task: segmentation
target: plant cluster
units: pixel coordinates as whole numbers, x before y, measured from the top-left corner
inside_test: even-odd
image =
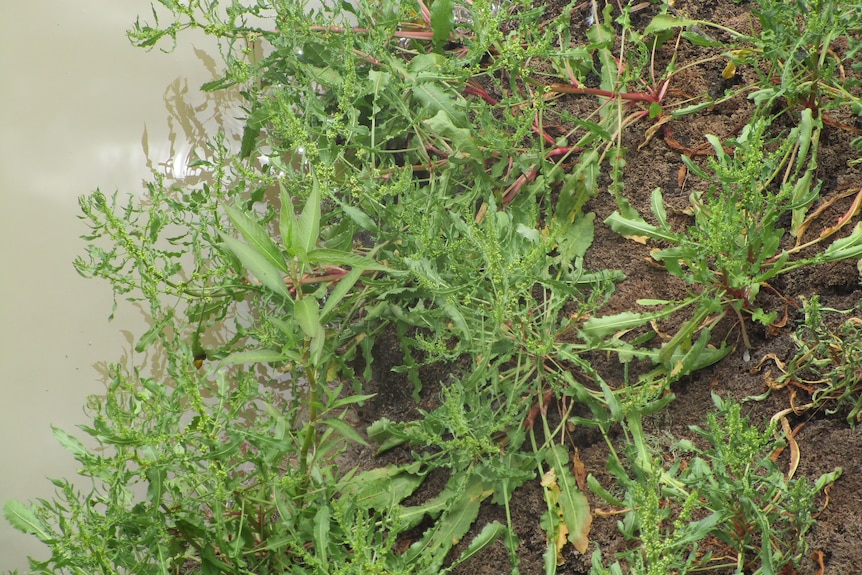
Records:
[[[677,441],[669,450],[674,456],[669,467],[649,448],[638,417],[628,420],[626,427],[631,434],[633,447],[627,458],[629,472],[622,460],[612,459],[608,464],[627,491],[624,499],[615,498],[593,480],[591,487],[609,503],[629,510],[618,524],[627,538],[638,540],[641,544],[620,557],[633,572],[654,575],[693,573],[707,569],[732,568],[738,573],[781,573],[789,566],[797,567],[808,551],[804,536],[814,524],[817,494],[840,477],[841,468],[816,479],[812,486],[805,478],[793,479],[779,469],[771,455],[783,444],[776,440],[774,424],[761,431],[741,414],[741,406],[712,395],[718,411],[709,414],[707,428],[693,427],[693,431],[707,443],[705,448],[698,447],[690,440]],[[620,575],[623,571],[619,560],[605,567],[599,552],[593,554],[593,574]]]
[[[242,134],[218,136],[194,163],[207,175],[191,185],[155,175],[142,201],[97,192],[80,200],[90,245],[74,265],[83,276],[107,279],[118,296],[147,303],[152,325],[134,348],[164,354],[163,370],[114,365],[106,395],[89,403],[93,424],[83,427],[96,449],[57,429],[55,436],[75,456],[93,487],[83,492],[58,479],[56,499],[4,505],[8,521],[49,545],[52,558],[31,564],[40,573],[446,573],[498,541],[507,549],[516,574],[520,549],[509,506],[517,488],[538,480],[545,496],[546,573],[555,573],[569,546],[586,555],[592,514],[572,463],[570,424],[597,425],[608,443],[618,496],[588,478],[593,493],[627,510],[621,532],[641,544],[607,567],[594,554],[594,572],[680,573],[716,564],[704,541],[714,537],[737,569],[772,573],[800,560],[815,495],[840,474],[825,474],[812,485],[785,477],[768,458],[774,435],[748,427],[737,407],[715,399],[719,413],[700,434],[710,446],[676,445],[685,456],[666,469],[648,446],[641,420],[672,403],[671,383],[727,356],[733,346],[712,341],[712,329],[728,313],[770,324],[776,313],[759,308],[756,295],[776,276],[801,267],[862,256],[862,227],[811,256],[819,240],[803,242],[821,186],[816,180],[820,133],[831,111],[858,105],[842,65],[859,51],[848,22],[830,32],[828,22],[862,15],[832,2],[817,3],[822,21],[798,41],[789,42],[794,20],[810,3],[759,2],[765,32],[757,38],[709,22],[690,20],[661,5],[643,30],[631,24],[638,7],[593,3],[584,46],[573,35],[574,1],[553,21],[530,2],[353,0],[311,7],[281,0],[243,3],[161,1],[150,22],[136,22],[128,37],[140,47],[164,46],[189,28],[217,37],[225,63],[224,76],[206,84],[204,90],[238,89],[247,116]],[[648,122],[647,139],[660,135],[663,126],[744,93],[753,94],[757,109],[751,121],[730,141],[708,136],[713,155],[703,164],[684,158],[688,170],[704,183],[691,197],[693,224],[683,231],[670,226],[659,189],[652,193],[652,224],[625,200],[623,132]],[[641,300],[655,311],[602,315],[601,310],[623,273],[585,268],[584,257],[593,240],[595,215],[584,208],[597,195],[606,165],[618,210],[605,223],[624,236],[662,244],[652,257],[693,290],[683,301]],[[352,410],[372,398],[376,339],[394,332],[415,399],[423,392],[422,366],[449,365],[438,399],[414,421],[378,420],[363,431],[350,423]],[[730,90],[720,98],[684,96],[674,85],[680,71],[716,60],[758,65],[758,83]],[[347,469],[340,458],[349,444],[403,452],[401,464]],[[612,386],[590,362],[595,352],[615,352],[635,378]],[[418,503],[414,498],[434,470],[448,474],[445,489]],[[655,322],[688,312],[677,332],[657,347]],[[487,499],[505,508],[507,522],[475,523]],[[677,62],[681,42],[712,50],[699,61]],[[779,134],[774,107],[781,99],[798,123]],[[589,111],[576,118],[559,102],[574,97]],[[622,428],[625,445],[615,445],[610,429]],[[575,405],[585,406],[593,417],[574,417]],[[839,36],[850,42],[840,53],[832,48]]]
[[[847,410],[847,422],[854,426],[859,423],[862,410],[862,397],[859,386],[862,355],[859,345],[862,326],[857,309],[838,310],[822,306],[818,295],[804,302],[803,310],[804,318],[793,338],[798,350],[787,363],[776,361],[780,373],[773,376],[771,370],[764,375],[771,390],[788,388],[792,389],[792,409],[797,412],[823,408],[829,413]],[[796,398],[801,395],[809,400],[803,403]]]

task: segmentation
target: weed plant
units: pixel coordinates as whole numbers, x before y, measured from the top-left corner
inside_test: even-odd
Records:
[[[585,334],[605,333],[608,329],[628,329],[672,314],[687,306],[694,309],[692,316],[663,347],[659,355],[661,362],[669,362],[680,348],[688,350],[698,329],[714,326],[729,310],[738,315],[746,351],[750,346],[744,326],[743,312],[766,326],[776,320],[777,311],[767,312],[756,305],[757,294],[776,276],[801,267],[855,258],[862,256],[862,229],[858,226],[847,236],[830,244],[825,250],[813,256],[792,259],[793,255],[818,242],[822,238],[790,248],[781,247],[786,231],[779,226],[787,214],[801,227],[803,220],[796,217],[796,210],[809,204],[820,184],[812,186],[807,146],[794,145],[798,138],[807,143],[816,128],[811,113],[803,113],[803,123],[781,138],[778,146],[771,146],[765,131],[771,123],[769,118],[758,119],[745,126],[738,137],[724,144],[713,136],[707,136],[715,151],[715,158],[709,161],[709,173],[686,158],[689,169],[709,184],[707,191],[693,193],[691,197],[695,223],[684,232],[675,231],[668,222],[660,190],[653,190],[651,208],[657,224],[650,224],[625,203],[605,221],[610,227],[624,236],[643,242],[649,239],[671,245],[666,248],[653,250],[652,257],[664,265],[669,273],[701,289],[683,302],[643,301],[645,305],[664,306],[660,312],[646,313],[625,312],[615,316],[596,318],[585,325]],[[725,145],[733,147],[733,156],[725,151]]]
[[[794,409],[824,409],[829,413],[847,410],[847,421],[852,425],[859,424],[862,410],[862,395],[859,388],[861,351],[859,345],[862,334],[862,324],[854,309],[838,310],[823,307],[817,295],[804,302],[803,309],[804,317],[794,337],[798,350],[787,364],[779,363],[780,375],[766,374],[770,389],[776,390],[790,387],[795,395],[801,393],[811,398],[809,403],[794,402]]]
[[[841,476],[841,467],[817,478],[812,486],[805,478],[791,479],[773,462],[772,453],[784,443],[776,439],[774,425],[761,430],[743,416],[740,405],[713,395],[717,411],[708,415],[706,428],[691,428],[707,444],[703,448],[688,440],[679,441],[670,449],[673,456],[669,466],[649,448],[638,417],[628,420],[626,427],[633,440],[625,459],[611,459],[608,464],[626,490],[623,499],[614,497],[592,480],[592,489],[610,504],[626,508],[628,512],[618,525],[623,534],[640,544],[619,556],[632,572],[659,575],[692,573],[731,567],[734,573],[776,574],[790,568],[797,568],[807,552],[805,535],[814,524],[817,494]],[[605,567],[598,549],[593,556],[593,575],[623,573],[620,561]]]
[[[540,481],[548,507],[540,522],[548,534],[544,570],[554,574],[567,545],[588,552],[591,512],[572,470],[568,425],[575,402],[586,406],[607,439],[612,426],[624,428],[628,445],[608,444],[630,509],[622,530],[645,545],[625,560],[656,574],[710,563],[691,547],[712,534],[737,556],[738,568],[797,561],[810,522],[792,523],[786,512],[810,512],[810,498],[830,480],[791,484],[763,459],[767,435],[747,436],[735,411],[718,402],[734,436],[709,423],[709,452],[692,451],[694,464],[663,469],[646,446],[640,419],[671,403],[670,383],[722,358],[730,349],[710,345],[709,326],[730,309],[768,323],[773,318],[754,304],[757,293],[772,277],[793,268],[862,255],[862,229],[832,244],[816,257],[792,259],[777,221],[790,212],[797,231],[818,188],[813,178],[822,119],[809,105],[789,139],[812,144],[763,144],[772,117],[762,113],[734,142],[734,155],[712,137],[716,158],[705,168],[687,163],[709,188],[694,197],[695,225],[685,233],[669,229],[659,191],[653,194],[653,225],[622,202],[623,132],[646,118],[652,135],[666,121],[702,111],[712,101],[677,101],[670,96],[677,71],[720,56],[677,66],[678,43],[709,44],[697,27],[713,27],[742,42],[732,30],[659,12],[642,31],[631,26],[632,7],[596,9],[583,47],[571,35],[572,2],[553,23],[530,2],[338,2],[314,8],[290,1],[222,4],[214,1],[161,2],[149,22],[137,21],[128,36],[137,46],[171,48],[183,31],[196,28],[218,39],[226,69],[204,90],[238,89],[246,114],[243,133],[217,136],[195,162],[206,176],[191,186],[155,174],[142,201],[96,192],[80,200],[90,245],[74,265],[83,276],[107,279],[118,297],[144,302],[152,323],[134,349],[165,354],[163,373],[140,366],[113,366],[106,396],[89,401],[92,424],[82,427],[95,449],[59,429],[54,435],[79,460],[91,487],[82,491],[57,478],[55,499],[4,505],[7,520],[49,545],[51,558],[31,565],[39,573],[445,573],[500,540],[518,573],[519,547],[509,507],[514,491],[529,481]],[[584,268],[584,256],[593,241],[594,216],[582,209],[599,191],[600,170],[607,159],[620,211],[606,221],[618,232],[670,243],[654,257],[699,290],[683,302],[646,302],[660,311],[602,316],[600,310],[622,273]],[[433,363],[465,365],[441,383],[440,399],[413,421],[378,420],[364,431],[349,424],[350,409],[371,399],[375,338],[386,329],[395,333],[415,399],[423,392],[419,367]],[[595,351],[616,351],[623,360],[646,359],[657,364],[636,380],[614,388],[585,358]],[[661,351],[648,344],[652,333],[624,342],[620,332],[689,307],[695,315]],[[403,463],[359,470],[337,465],[347,445],[372,442],[382,451],[401,448]],[[733,468],[720,444],[725,440],[755,445],[744,470]],[[418,502],[408,503],[434,469],[449,474],[444,490]],[[489,499],[506,509],[507,523],[476,524],[480,506]],[[591,112],[577,119],[557,104],[560,97],[589,99]],[[821,39],[821,76],[833,72],[828,35]],[[800,539],[797,546],[763,535],[767,527]],[[741,507],[721,496],[736,488],[752,501]],[[655,71],[658,50],[673,52],[666,69]],[[559,423],[547,417],[550,404],[561,406]]]

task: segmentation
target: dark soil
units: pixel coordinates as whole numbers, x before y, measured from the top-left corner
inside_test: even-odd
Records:
[[[818,293],[824,306],[839,309],[856,308],[862,298],[855,261],[805,269],[776,279],[773,285],[790,303],[788,324],[773,334],[746,321],[752,346],[749,362],[744,361],[739,326],[728,320],[723,328],[737,348],[722,361],[674,385],[675,400],[669,408],[645,421],[646,433],[658,438],[692,438],[691,425],[705,425],[706,413],[714,408],[710,393],[740,401],[766,392],[765,373],[754,368],[769,353],[785,362],[793,357],[797,349],[790,337],[800,317],[799,302]],[[816,525],[807,538],[811,551],[799,574],[841,575],[862,572],[862,431],[847,424],[846,411],[831,413],[824,409],[788,417],[802,454],[796,475],[812,479],[843,466],[843,475],[818,503],[822,508]],[[650,219],[649,199],[651,190],[661,187],[671,220],[682,228],[691,223],[683,211],[689,204],[689,195],[700,183],[681,178],[681,151],[671,146],[675,142],[689,149],[705,144],[705,133],[729,138],[749,119],[753,105],[742,96],[709,111],[670,122],[643,146],[651,120],[644,120],[626,133],[625,197],[646,219]],[[600,223],[617,208],[612,195],[602,192],[584,208],[596,213],[596,238],[586,257],[587,269],[620,269],[626,276],[602,312],[609,314],[638,308],[637,298],[681,299],[686,293],[686,286],[650,262],[649,247],[624,239]],[[417,410],[433,408],[442,382],[448,381],[450,366],[424,369],[421,405],[414,403],[412,386],[403,375],[388,371],[402,361],[395,336],[385,336],[376,343],[374,364],[377,396],[358,413],[360,427],[383,417],[402,421],[420,416]],[[529,575],[542,573],[547,538],[538,521],[546,507],[538,477],[515,492],[510,507],[520,543],[520,573]],[[849,142],[859,135],[845,128],[826,126],[823,131],[818,178],[822,179],[821,202],[850,188],[862,186],[862,172],[848,163],[858,157]],[[678,1],[675,9],[689,17],[714,21],[741,30],[757,29],[749,3]],[[603,486],[612,486],[615,482],[605,468],[609,453],[601,435],[590,429],[577,430],[571,435],[588,473],[593,474]],[[730,81],[723,79],[721,62],[695,68],[677,77],[671,88],[689,94],[722,93]],[[595,514],[590,532],[591,550],[599,546],[606,561],[631,544],[622,537],[616,523],[620,516]],[[455,574],[494,575],[511,572],[509,553],[499,542],[455,570]],[[791,405],[791,389],[774,391],[761,401],[746,401],[743,409],[752,422],[761,424]],[[589,573],[590,559],[567,545],[561,574]],[[367,465],[389,464],[407,455],[395,450],[375,459],[369,450],[354,454]],[[448,477],[432,474],[423,486],[418,499],[434,497],[441,490]],[[506,523],[504,509],[487,502],[476,524],[480,527],[494,519]],[[572,38],[583,38],[589,2],[572,14]],[[823,214],[819,229],[829,226],[850,206],[852,195]],[[679,62],[704,56],[704,49],[680,44]],[[757,303],[783,313],[782,300],[763,292]],[[565,104],[575,116],[580,106],[595,105],[581,97],[569,96]],[[651,6],[636,14],[643,22],[634,25],[641,28],[656,14]],[[605,509],[607,504],[587,491],[592,510]],[[563,6],[559,0],[553,0],[546,6],[549,18]],[[613,380],[616,359],[601,367],[608,370],[607,379]],[[787,468],[786,452],[778,462]],[[817,562],[821,556],[825,570]]]

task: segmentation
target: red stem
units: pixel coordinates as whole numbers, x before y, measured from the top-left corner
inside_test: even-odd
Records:
[[[553,91],[560,93],[567,93],[599,96],[609,98],[614,98],[618,97],[625,100],[632,101],[651,103],[659,101],[656,96],[650,94],[638,93],[615,93],[610,91],[594,88],[567,85],[563,84],[553,84],[548,87]]]

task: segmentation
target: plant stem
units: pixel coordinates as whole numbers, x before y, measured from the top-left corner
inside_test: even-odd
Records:
[[[302,475],[307,475],[308,471],[308,455],[311,448],[314,443],[316,434],[317,404],[317,383],[316,370],[315,366],[307,366],[305,372],[309,385],[309,416],[306,430],[300,454],[300,470]]]

